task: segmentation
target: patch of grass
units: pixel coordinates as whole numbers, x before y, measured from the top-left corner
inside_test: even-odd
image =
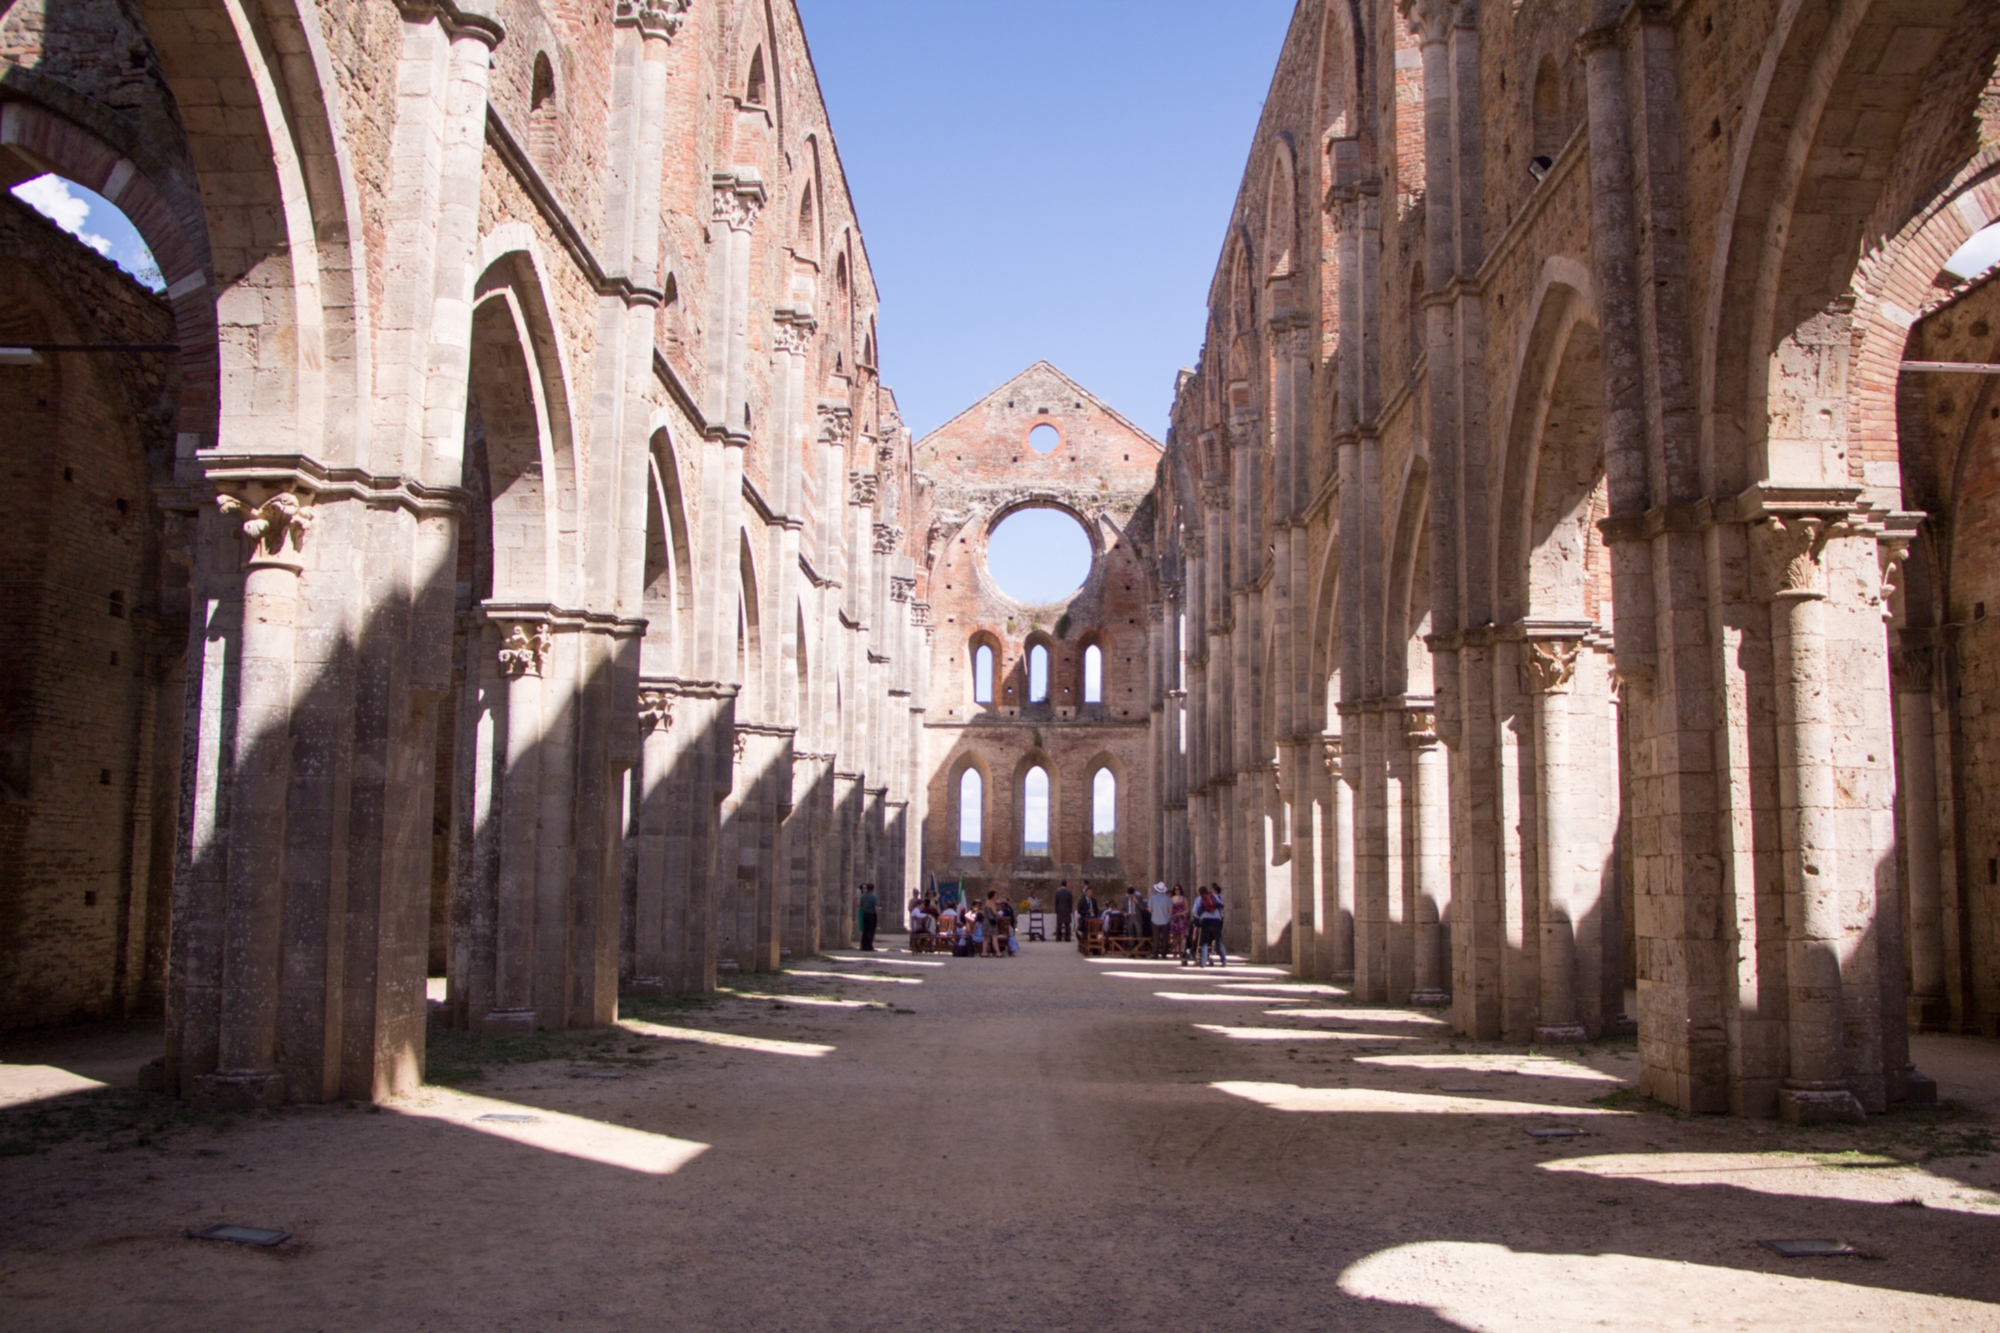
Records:
[[[0,1110],[0,1158],[32,1155],[68,1144],[93,1144],[110,1153],[136,1149],[166,1149],[181,1135],[204,1128],[221,1135],[240,1120],[227,1113],[198,1111],[159,1093],[107,1087]]]

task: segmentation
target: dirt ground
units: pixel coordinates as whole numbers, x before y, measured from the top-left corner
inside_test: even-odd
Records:
[[[1456,1042],[1432,1012],[1361,1006],[1267,970],[1092,961],[1051,943],[1008,962],[855,955],[804,962],[782,977],[739,978],[715,1003],[636,1003],[621,1030],[497,1042],[433,1033],[430,1087],[406,1105],[207,1117],[128,1088],[159,1037],[134,1026],[8,1043],[0,1054],[0,1328],[41,1329],[527,1330],[1246,1329],[2000,1329],[2000,1043],[1924,1038],[1916,1059],[1939,1080],[1947,1104],[1834,1130],[1679,1116],[1638,1101],[1630,1041],[1535,1053]],[[217,1222],[283,1229],[294,1238],[268,1251],[185,1238]],[[1843,1240],[1856,1256],[1788,1260],[1761,1240]]]

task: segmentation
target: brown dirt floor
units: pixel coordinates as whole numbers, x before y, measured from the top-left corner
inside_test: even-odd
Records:
[[[625,1030],[498,1041],[433,1032],[430,1087],[406,1105],[205,1116],[129,1087],[159,1046],[158,1031],[135,1025],[10,1040],[0,1054],[0,1329],[262,1330],[1459,1329],[2000,1329],[2000,1043],[1924,1037],[1916,1058],[1940,1082],[1946,1104],[1835,1129],[1680,1116],[1637,1100],[1630,1041],[1536,1053],[1459,1042],[1427,1012],[1360,1006],[1266,970],[1091,961],[1052,943],[1005,962],[854,955],[803,962],[782,977],[737,977],[715,1002],[632,1002]],[[226,1222],[281,1228],[295,1237],[272,1251],[185,1239],[188,1230]],[[1855,1257],[1786,1260],[1760,1240],[1845,1240]],[[1586,1138],[1536,1138],[1531,1129],[1587,1129]]]

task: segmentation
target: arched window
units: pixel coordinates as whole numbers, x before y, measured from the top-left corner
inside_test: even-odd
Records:
[[[1083,686],[1083,702],[1087,705],[1101,704],[1103,700],[1103,656],[1100,646],[1093,644],[1086,649],[1084,657]]]
[[[552,64],[546,52],[538,52],[532,66],[528,136],[529,156],[545,171],[552,169],[558,138],[559,110],[555,94],[556,90]]]
[[[763,50],[759,48],[754,54],[746,83],[745,104],[761,107],[767,104],[767,83]]]
[[[1029,857],[1049,857],[1050,850],[1050,779],[1045,769],[1037,765],[1028,771],[1024,785],[1023,822],[1023,855]]]
[[[977,769],[968,768],[962,776],[959,788],[959,856],[964,857],[980,857],[983,853],[983,781]]]
[[[1092,786],[1092,854],[1094,858],[1108,859],[1116,856],[1117,804],[1117,779],[1109,768],[1101,768],[1094,776]]]
[[[1047,703],[1049,695],[1049,654],[1045,645],[1037,644],[1030,648],[1028,660],[1029,688],[1029,703],[1034,704]]]
[[[1545,56],[1539,65],[1532,91],[1532,153],[1530,169],[1537,179],[1544,175],[1562,149],[1567,138],[1560,73],[1553,57]]]
[[[993,701],[993,692],[995,668],[995,653],[989,645],[981,644],[975,648],[973,658],[973,699],[976,704],[990,706]]]
[[[1177,616],[1177,688],[1186,691],[1187,639],[1187,620],[1184,612]]]

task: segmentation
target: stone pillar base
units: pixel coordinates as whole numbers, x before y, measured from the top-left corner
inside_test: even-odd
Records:
[[[1334,984],[1352,986],[1355,980],[1355,973],[1352,969],[1344,971],[1337,971],[1332,974],[1331,979]]]
[[[625,994],[655,996],[667,994],[667,985],[663,977],[635,977],[624,988]]]
[[[1409,999],[1410,1005],[1421,1007],[1449,1007],[1452,1002],[1450,994],[1441,990],[1418,990],[1412,992]]]
[[[1568,1025],[1540,1026],[1535,1029],[1535,1041],[1537,1045],[1581,1044],[1590,1040],[1587,1030],[1580,1024],[1566,1024]]]
[[[285,1100],[284,1076],[274,1072],[221,1071],[195,1078],[189,1101],[196,1109],[224,1111],[247,1111],[283,1107]]]
[[[1950,1014],[1948,1001],[1942,996],[1911,995],[1907,1001],[1907,1017],[1910,1028],[1913,1032],[1943,1032],[1949,1030]]]
[[[1903,1078],[1906,1105],[1935,1105],[1938,1101],[1938,1086],[1934,1079],[1921,1073],[1912,1065],[1906,1069]]]
[[[537,1028],[537,1013],[531,1011],[497,1011],[488,1013],[476,1021],[474,1027],[477,1032],[487,1035],[506,1036],[531,1035]]]
[[[1779,1107],[1781,1118],[1789,1125],[1800,1127],[1842,1123],[1861,1123],[1865,1121],[1864,1109],[1852,1093],[1846,1090],[1807,1090],[1786,1088],[1779,1092]]]

